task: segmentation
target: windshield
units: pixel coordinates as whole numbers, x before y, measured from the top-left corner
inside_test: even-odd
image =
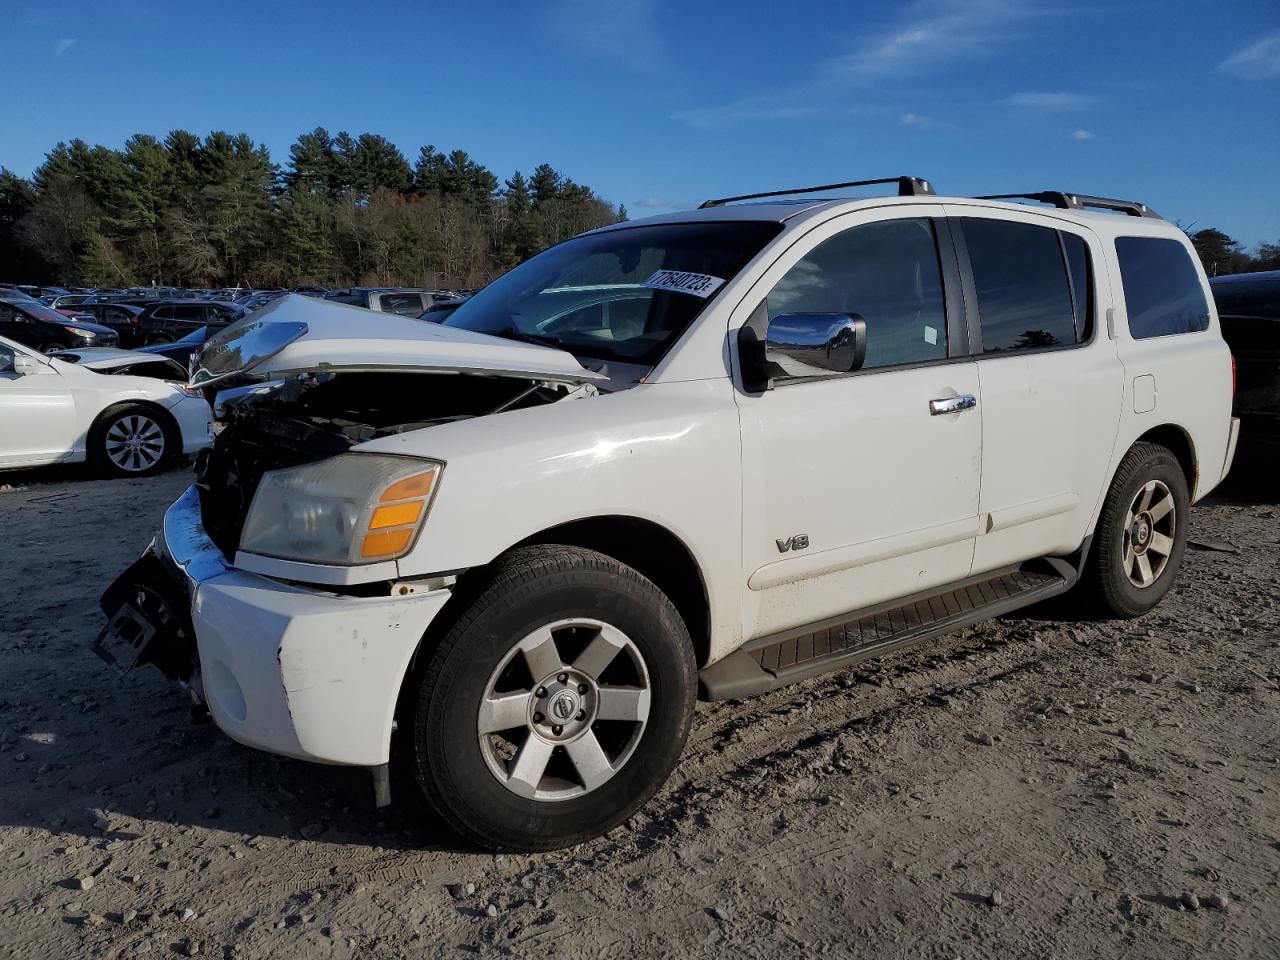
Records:
[[[442,320],[442,325],[556,345],[576,355],[630,363],[654,364],[711,301],[720,287],[740,270],[782,227],[777,222],[739,222],[664,224],[626,228],[581,236],[549,249],[491,283]]]

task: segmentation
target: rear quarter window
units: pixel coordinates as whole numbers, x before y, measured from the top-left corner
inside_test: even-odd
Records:
[[[1209,326],[1209,309],[1197,271],[1185,246],[1174,239],[1143,237],[1118,237],[1115,242],[1119,262],[1131,337],[1142,339],[1203,331]]]

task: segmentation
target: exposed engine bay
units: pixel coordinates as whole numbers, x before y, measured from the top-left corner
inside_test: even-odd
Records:
[[[212,448],[202,453],[195,467],[205,529],[225,555],[232,559],[258,483],[266,471],[313,462],[341,454],[354,444],[436,425],[598,394],[593,384],[573,385],[533,380],[525,377],[427,372],[346,372],[313,374],[221,391],[214,397],[216,437]]]

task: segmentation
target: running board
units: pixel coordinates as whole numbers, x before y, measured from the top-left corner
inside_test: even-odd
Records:
[[[756,695],[785,685],[845,667],[893,649],[936,637],[973,623],[996,617],[1065,592],[1076,582],[1081,563],[1073,559],[1046,558],[1025,569],[1014,569],[970,579],[942,588],[753,641],[699,672],[700,699],[710,700],[733,699]]]

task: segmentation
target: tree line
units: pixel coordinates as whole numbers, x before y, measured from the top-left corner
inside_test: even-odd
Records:
[[[1280,243],[1260,243],[1254,253],[1247,252],[1240,243],[1222,231],[1215,228],[1206,228],[1193,232],[1187,231],[1209,277],[1230,274],[1270,270],[1280,270]]]
[[[247,135],[214,131],[204,138],[180,129],[162,139],[138,133],[117,150],[78,139],[56,145],[29,179],[0,167],[0,263],[4,281],[117,287],[140,285],[208,286],[387,285],[476,287],[539,251],[583,231],[627,218],[626,213],[544,162],[526,178],[519,170],[503,181],[463,151],[423,146],[412,166],[396,145],[376,134],[331,133],[319,128],[297,138],[283,167]]]

